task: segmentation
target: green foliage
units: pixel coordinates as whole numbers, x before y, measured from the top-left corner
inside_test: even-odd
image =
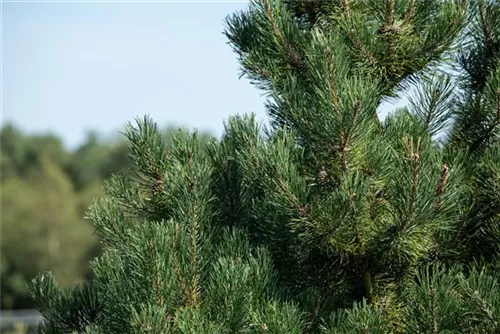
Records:
[[[45,275],[39,275],[30,285],[30,289],[32,296],[38,304],[40,311],[45,318],[49,317],[56,318],[58,323],[57,327],[47,323],[42,324],[39,331],[42,333],[62,333],[83,332],[88,326],[94,322],[99,314],[100,306],[95,287],[89,283],[85,283],[76,286],[67,291],[61,291],[50,273]]]
[[[462,217],[458,222],[458,227],[455,238],[462,251],[463,257],[469,261],[476,259],[487,259],[490,261],[494,260],[500,253],[500,203],[498,194],[500,190],[500,147],[496,146],[486,151],[479,161],[473,163],[469,182],[468,192],[465,197],[464,210]]]
[[[127,149],[125,143],[122,142],[103,144],[95,133],[89,133],[84,144],[79,147],[72,155],[72,159],[65,167],[75,186],[76,191],[83,191],[87,186],[91,185],[95,182],[102,183],[102,180],[119,171],[124,170],[129,166]]]
[[[104,245],[104,253],[91,263],[97,303],[90,303],[72,290],[54,292],[53,283],[43,285],[49,276],[40,276],[32,284],[32,294],[41,306],[49,299],[49,310],[44,313],[46,331],[126,333],[153,332],[178,333],[490,333],[499,332],[499,282],[494,273],[500,262],[499,206],[498,95],[500,84],[495,55],[489,55],[488,75],[461,64],[457,72],[444,75],[434,69],[447,65],[445,59],[457,52],[454,46],[471,41],[462,57],[475,57],[484,46],[474,38],[491,30],[500,31],[495,14],[482,15],[486,4],[494,14],[496,1],[468,5],[463,1],[339,1],[316,3],[253,0],[247,9],[228,18],[225,32],[242,65],[243,74],[266,93],[271,130],[257,124],[253,116],[233,116],[226,123],[223,138],[204,143],[195,132],[179,131],[166,138],[149,117],[126,126],[132,168],[105,182],[105,197],[95,203],[88,212]],[[377,118],[379,103],[409,83],[418,83],[408,106],[394,111],[384,121]],[[84,315],[98,314],[87,322],[69,318],[58,300],[79,305]],[[480,72],[484,85],[475,84]]]
[[[499,314],[500,310],[499,295],[491,292],[497,290],[499,283],[494,271],[490,269],[479,269],[473,268],[466,276],[458,267],[447,271],[437,266],[423,267],[418,273],[415,282],[409,286],[405,293],[407,303],[401,310],[404,317],[404,333],[495,333],[500,329]],[[323,333],[391,333],[395,329],[387,319],[390,315],[390,299],[385,304],[377,307],[371,306],[365,301],[355,304],[352,308],[339,311],[333,314],[323,327]]]
[[[290,305],[278,301],[272,288],[274,279],[267,254],[261,249],[252,249],[241,232],[213,224],[211,185],[212,172],[196,134],[180,132],[173,137],[174,146],[167,153],[159,129],[147,118],[138,122],[137,127],[128,126],[125,134],[129,137],[131,157],[135,167],[128,176],[116,177],[106,184],[108,199],[96,202],[89,212],[105,246],[104,254],[92,263],[97,302],[79,300],[81,293],[57,291],[49,275],[41,275],[32,283],[31,290],[45,318],[44,326],[56,332],[83,331],[82,325],[96,325],[100,331],[110,333],[124,333],[173,331],[177,333],[196,332],[231,333],[262,328],[275,333],[285,332],[300,333],[300,312]],[[65,305],[68,301],[79,308],[84,315],[95,315],[89,323],[73,317]],[[170,210],[164,211],[159,203],[167,203]]]
[[[484,89],[488,76],[496,70],[498,62],[500,49],[500,31],[497,29],[500,24],[500,7],[498,1],[486,0],[479,0],[469,2],[469,11],[467,19],[470,23],[464,33],[467,37],[469,42],[463,50],[458,55],[458,64],[463,70],[462,84],[467,91],[472,94],[480,93]]]
[[[424,70],[439,63],[453,45],[464,24],[466,16],[466,1],[415,1],[411,0],[371,1],[354,1],[350,0],[317,2],[301,1],[267,1],[252,1],[248,12],[235,14],[228,21],[228,38],[240,57],[245,73],[260,83],[275,80],[289,71],[304,72],[303,62],[314,35],[319,32],[327,35],[333,33],[342,39],[349,52],[348,58],[351,65],[351,72],[374,73],[381,82],[382,91],[390,94],[395,87],[415,78]],[[320,56],[328,55],[322,52]]]
[[[337,334],[346,333],[366,333],[381,334],[388,333],[389,329],[384,325],[382,311],[371,308],[364,300],[362,303],[355,303],[351,309],[334,313],[331,317],[329,326],[323,327],[323,332],[326,333]]]
[[[500,130],[500,74],[498,66],[499,58],[500,14],[500,3],[496,1],[477,1],[470,4],[470,25],[466,32],[469,37],[469,44],[458,56],[458,65],[462,71],[458,80],[463,92],[455,98],[456,111],[455,123],[450,134],[451,152],[460,152],[468,176],[466,184],[468,190],[465,194],[463,212],[457,223],[456,232],[451,240],[458,245],[462,256],[467,261],[486,259],[492,261],[498,257],[500,237],[500,212],[498,202],[500,152],[499,148]]]
[[[76,213],[75,201],[71,183],[61,169],[56,166],[49,160],[42,159],[40,169],[33,170],[25,176],[25,180],[11,179],[2,183],[2,265],[4,269],[2,273],[2,307],[8,308],[15,307],[21,307],[27,303],[26,283],[41,270],[52,270],[63,286],[68,286],[82,279],[88,267],[87,251],[89,246],[97,240],[91,239],[92,230],[89,224],[79,219]]]
[[[417,278],[417,284],[413,285],[409,291],[409,300],[413,303],[408,307],[407,322],[407,332],[418,332],[429,331],[433,333],[496,333],[500,328],[499,316],[500,312],[499,295],[493,291],[498,291],[499,283],[495,270],[485,268],[479,269],[473,267],[466,275],[456,268],[449,270],[444,270],[435,266],[421,270]]]
[[[500,135],[500,92],[498,89],[500,82],[500,68],[491,72],[487,79],[483,91],[478,92],[459,104],[459,108],[456,114],[456,123],[450,138],[457,146],[464,147],[471,156],[481,155],[487,148],[498,146]]]
[[[64,148],[60,139],[53,135],[36,135],[28,137],[11,124],[6,124],[0,132],[1,160],[2,175],[1,180],[5,180],[11,177],[25,177],[33,168],[41,163],[41,158],[43,157],[52,161],[59,166],[63,166],[67,161],[68,155]]]
[[[499,94],[500,72],[498,68],[500,49],[500,5],[497,1],[481,0],[470,3],[469,19],[471,23],[466,30],[468,45],[458,56],[458,63],[460,71],[459,83],[464,93],[456,98],[457,109],[456,114],[456,124],[451,134],[451,140],[459,146],[465,147],[470,155],[481,154],[486,148],[498,145],[500,136],[500,103]]]
[[[42,270],[52,270],[63,286],[69,286],[91,275],[88,261],[101,253],[101,247],[88,222],[83,220],[88,207],[94,199],[103,196],[102,182],[113,174],[127,169],[130,165],[127,143],[123,140],[104,141],[96,133],[90,133],[85,142],[73,152],[65,150],[60,139],[53,135],[27,135],[11,124],[6,124],[0,132],[1,153],[2,218],[1,305],[2,309],[34,307],[33,302],[27,294],[26,283],[37,273]],[[49,261],[48,230],[56,231],[59,247],[55,251],[58,262]],[[170,126],[161,133],[164,138],[171,138],[178,128]],[[199,135],[205,143],[212,138],[207,132]]]

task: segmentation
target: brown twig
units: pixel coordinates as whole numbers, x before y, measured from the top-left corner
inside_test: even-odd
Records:
[[[405,24],[408,24],[413,17],[414,7],[414,0],[411,0],[409,5],[405,14],[404,21]]]
[[[430,287],[429,292],[430,301],[429,299],[429,306],[431,314],[431,319],[432,319],[430,331],[431,334],[437,334],[438,332],[437,316],[436,311],[436,302],[435,291],[433,286],[431,283]]]
[[[288,58],[293,68],[300,69],[304,69],[305,65],[301,60],[299,56],[296,55],[291,46],[285,39],[281,33],[277,25],[271,10],[271,6],[267,0],[262,0],[267,17],[271,23],[273,31],[276,37],[282,46],[284,50],[285,54]]]
[[[443,164],[443,166],[441,172],[440,181],[437,187],[436,192],[436,203],[435,210],[438,211],[441,209],[442,203],[442,196],[444,192],[444,189],[446,185],[448,177],[448,172],[449,170],[447,164]]]
[[[349,0],[342,0],[342,9],[344,10],[344,14],[345,14],[347,18],[350,18],[350,9]]]
[[[349,33],[348,33],[351,39],[353,40],[355,47],[357,47],[362,54],[369,60],[370,65],[375,66],[376,62],[374,55],[367,49],[365,47],[361,42],[359,38],[356,34],[354,30],[355,29],[350,29]]]
[[[412,187],[411,191],[409,207],[408,212],[408,220],[410,219],[414,212],[417,193],[418,179],[419,172],[420,168],[420,159],[419,155],[420,143],[421,138],[418,136],[416,149],[414,152],[413,140],[409,140],[410,146],[410,157],[412,165]]]
[[[341,158],[342,168],[345,170],[347,166],[347,158],[346,154],[348,150],[347,146],[349,145],[351,138],[352,140],[353,130],[356,125],[357,120],[359,115],[360,108],[360,104],[358,100],[354,103],[353,118],[352,123],[347,131],[342,134],[341,137],[339,150]]]
[[[337,115],[340,115],[339,104],[339,100],[338,95],[336,89],[334,71],[335,65],[330,50],[328,50],[327,57],[328,66],[329,84],[329,88],[333,98],[333,103],[336,110]]]
[[[153,259],[153,267],[154,283],[154,287],[156,302],[158,306],[163,307],[164,301],[163,302],[163,297],[161,291],[161,281],[159,269],[158,258],[156,243],[155,243],[153,239],[152,243]]]

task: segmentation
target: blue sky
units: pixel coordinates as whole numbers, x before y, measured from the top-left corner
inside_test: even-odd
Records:
[[[246,8],[248,1],[216,2],[207,0],[199,2],[77,2],[3,2],[2,21],[2,122],[12,122],[25,131],[32,133],[52,132],[62,137],[67,147],[74,148],[84,140],[88,130],[95,130],[104,134],[117,134],[126,122],[133,121],[135,117],[150,114],[162,127],[172,124],[208,130],[217,135],[222,132],[224,120],[231,114],[255,112],[260,120],[265,121],[264,100],[247,79],[239,79],[239,67],[236,57],[223,35],[224,19],[227,15]]]
[[[222,34],[225,16],[246,7],[247,2],[207,2],[121,3],[35,3],[3,3],[2,30],[2,66],[3,123],[12,122],[25,131],[35,133],[50,131],[61,136],[68,147],[74,147],[84,140],[86,131],[91,129],[107,134],[120,132],[124,123],[148,113],[161,125],[175,124],[210,130],[216,134],[222,133],[223,121],[231,114],[254,112],[264,121],[265,115],[262,98],[259,91],[243,79],[239,79],[239,67],[236,57]]]

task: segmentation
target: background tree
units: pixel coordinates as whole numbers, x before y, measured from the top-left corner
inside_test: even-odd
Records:
[[[70,181],[58,166],[45,157],[40,160],[40,169],[32,170],[26,175],[25,179],[11,179],[2,184],[2,249],[3,263],[5,270],[2,276],[2,308],[17,308],[29,305],[26,284],[38,271],[51,269],[64,287],[83,279],[88,267],[87,251],[90,245],[96,241],[92,236],[92,229],[89,224],[80,220],[76,214],[75,200]]]

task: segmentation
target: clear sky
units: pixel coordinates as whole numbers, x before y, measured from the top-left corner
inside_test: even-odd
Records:
[[[52,132],[62,137],[67,147],[74,148],[83,141],[88,130],[94,130],[106,134],[118,133],[124,124],[138,116],[149,114],[162,126],[173,124],[209,130],[216,134],[221,134],[224,120],[231,114],[255,112],[260,120],[265,120],[264,101],[259,92],[245,79],[239,79],[239,67],[236,57],[223,34],[225,16],[247,7],[248,1],[216,2],[208,1],[202,2],[90,2],[2,2],[2,91],[3,123],[12,122],[28,133]]]
[[[231,114],[253,112],[261,119],[265,120],[264,101],[257,89],[244,79],[239,79],[239,64],[223,33],[225,16],[246,7],[248,2],[178,2],[157,3],[125,2],[78,3],[4,2],[2,17],[2,66],[3,123],[12,122],[29,133],[50,131],[61,136],[68,147],[74,147],[83,141],[87,130],[96,130],[102,133],[116,133],[122,129],[123,124],[145,114],[149,114],[161,125],[175,124],[211,130],[215,134],[221,134],[224,120]]]

